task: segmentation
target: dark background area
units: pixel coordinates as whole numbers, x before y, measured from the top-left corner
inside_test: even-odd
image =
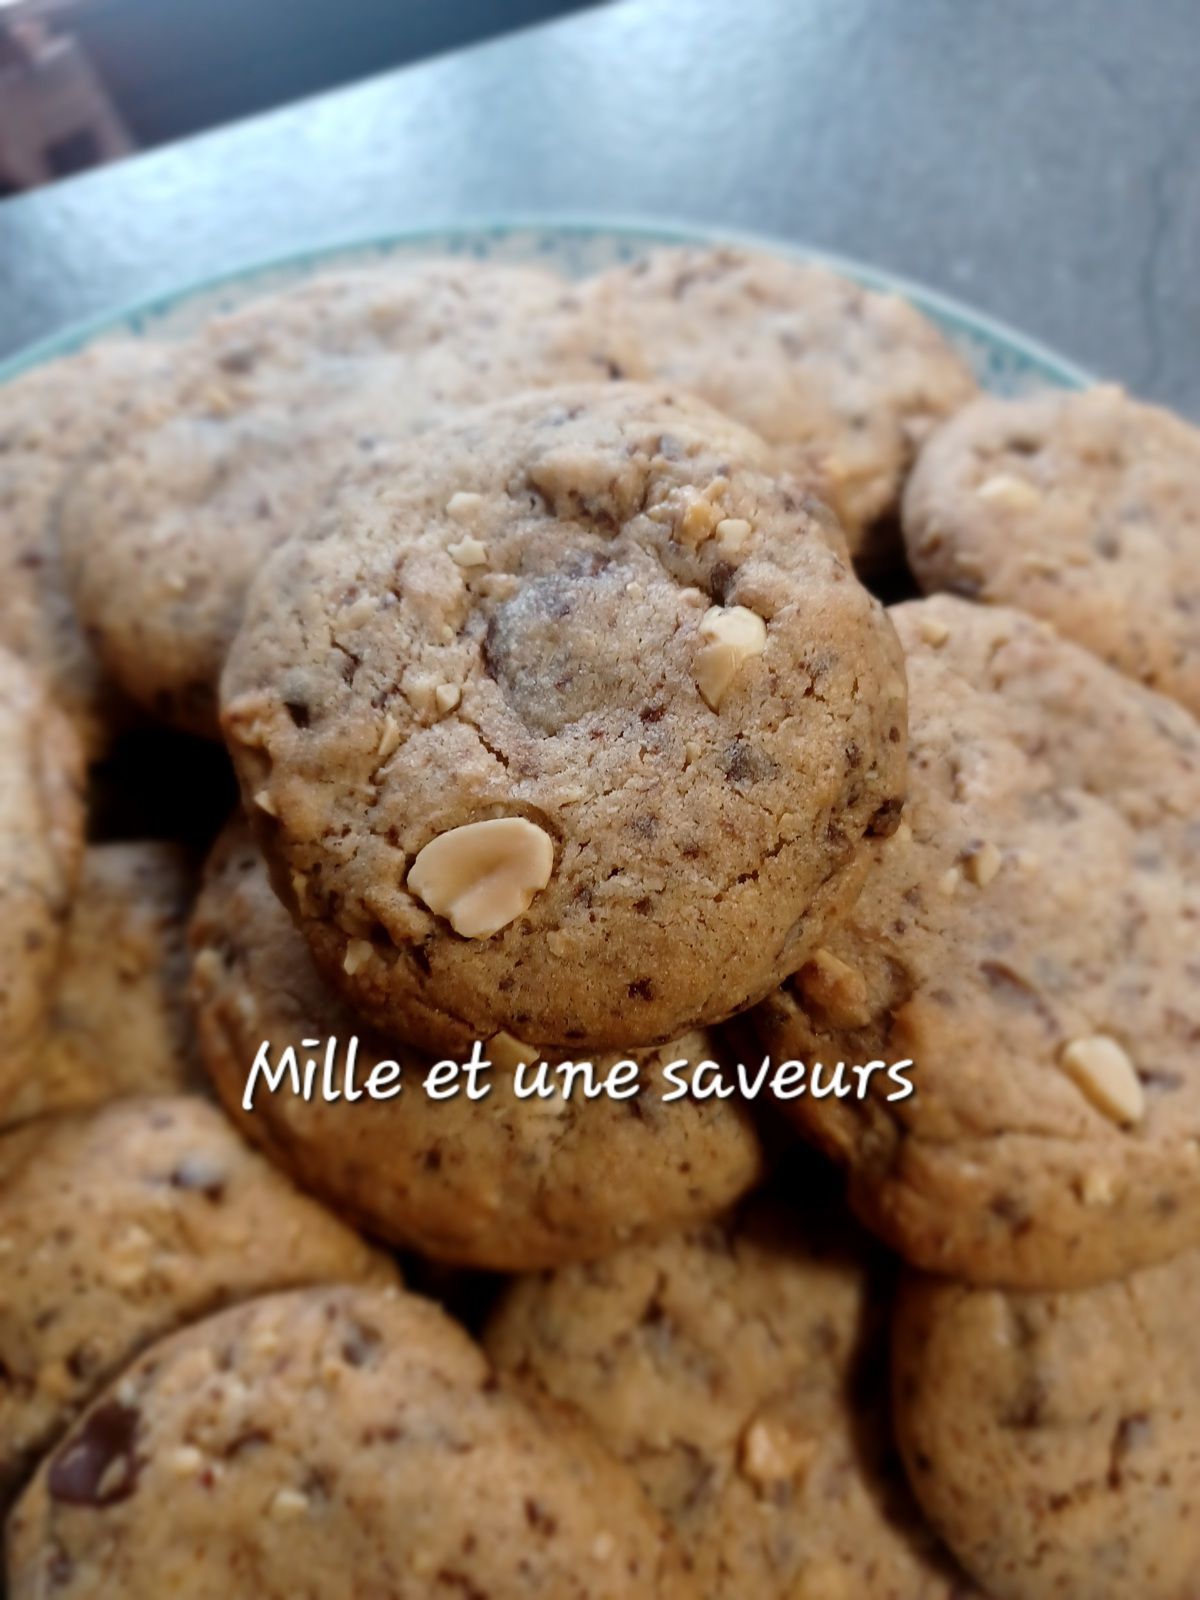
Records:
[[[99,72],[137,145],[149,148],[382,71],[594,5],[598,0],[79,0],[59,12],[60,25],[80,41]]]

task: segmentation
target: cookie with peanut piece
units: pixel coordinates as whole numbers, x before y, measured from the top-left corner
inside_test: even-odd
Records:
[[[92,1111],[38,1119],[0,1136],[0,1502],[5,1504],[37,1461],[99,1389],[150,1342],[225,1305],[268,1291],[330,1281],[389,1283],[396,1277],[391,1262],[252,1151],[216,1107],[196,1097],[125,1099]]]
[[[755,1016],[763,1041],[777,1055],[834,1063],[911,1060],[912,1096],[900,1100],[883,1073],[870,1078],[865,1098],[809,1097],[788,1103],[803,1129],[849,1169],[852,1200],[863,1219],[917,1266],[967,1280],[1023,1288],[1069,1288],[1110,1278],[1200,1244],[1200,726],[1181,706],[1135,683],[1024,614],[940,597],[892,610],[907,653],[911,726],[910,790],[904,821],[894,838],[876,847],[874,866],[851,917]]]
[[[720,1058],[720,1041],[702,1031],[637,1058],[639,1091],[634,1098],[516,1095],[515,1070],[522,1060],[532,1066],[542,1054],[503,1034],[486,1042],[486,1099],[431,1099],[423,1089],[432,1058],[364,1031],[350,1010],[321,982],[298,930],[271,890],[264,861],[244,823],[230,827],[210,860],[193,924],[193,996],[203,1058],[227,1110],[245,1132],[308,1189],[361,1221],[373,1234],[443,1261],[499,1271],[529,1270],[605,1254],[636,1237],[661,1233],[721,1212],[762,1177],[766,1161],[746,1104],[718,1098],[661,1103],[661,1064],[674,1059]],[[299,1062],[324,1056],[332,1039],[341,1064],[354,1038],[360,1087],[381,1062],[396,1062],[404,1076],[388,1098],[299,1098],[286,1080],[273,1093],[252,1067],[265,1041],[276,1067],[290,1047]]]
[[[911,1482],[930,1519],[994,1600],[1181,1600],[1194,1592],[1200,1564],[1200,1530],[1194,1512],[1200,1482],[1200,1347],[1194,1335],[1200,1312],[1200,1252],[1192,1251],[1112,1283],[1073,1292],[1019,1293],[973,1287],[910,1273],[897,1296],[893,1344],[895,1423]]]
[[[153,715],[187,731],[217,736],[217,682],[247,586],[271,551],[309,521],[340,476],[368,459],[382,443],[418,432],[442,411],[550,383],[604,376],[612,367],[569,285],[546,270],[498,263],[450,259],[324,272],[210,320],[173,347],[169,366],[144,386],[138,406],[107,450],[76,476],[64,498],[59,535],[75,604],[104,663],[128,694]]]
[[[431,1302],[395,1290],[346,1286],[273,1295],[227,1311],[153,1346],[107,1389],[45,1462],[8,1523],[9,1600],[53,1594],[61,1600],[160,1600],[290,1600],[297,1595],[521,1600],[694,1600],[671,1535],[628,1472],[579,1423],[554,1407],[527,1403],[500,1381],[467,1335]]]
[[[920,1519],[892,1444],[887,1393],[887,1268],[868,1241],[840,1216],[834,1196],[822,1192],[799,1213],[754,1201],[738,1217],[552,1274],[517,1281],[493,1314],[484,1342],[499,1370],[531,1391],[577,1407],[633,1473],[679,1536],[701,1600],[836,1600],[856,1595],[878,1600],[970,1600],[972,1589]]]
[[[857,564],[874,573],[889,565],[899,541],[896,526],[901,490],[918,447],[933,426],[973,398],[978,388],[966,364],[933,325],[901,297],[869,290],[818,264],[725,247],[667,248],[602,274],[583,287],[588,307],[618,337],[634,340],[640,361],[656,379],[694,393],[755,430],[769,443],[779,467],[816,486],[840,514]]]
[[[1137,401],[1107,384],[1079,393],[1050,392],[1019,400],[980,399],[934,433],[922,453],[905,494],[903,519],[910,566],[926,592],[946,590],[988,603],[1014,606],[1038,616],[1121,671],[1200,712],[1200,428],[1163,409]]]
[[[894,829],[905,788],[905,696],[901,655],[886,614],[856,580],[829,514],[772,474],[763,442],[700,403],[627,383],[548,390],[477,410],[401,449],[334,506],[311,537],[285,546],[256,583],[222,683],[223,723],[244,795],[277,878],[326,978],[381,1029],[442,1053],[503,1032],[542,1044],[601,1049],[649,1047],[727,1017],[760,997],[800,962],[854,897],[867,837]]]

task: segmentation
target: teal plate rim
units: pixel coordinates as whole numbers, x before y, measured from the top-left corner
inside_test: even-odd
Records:
[[[1059,387],[1082,388],[1098,381],[1092,373],[1035,339],[960,300],[891,271],[837,253],[764,234],[672,220],[661,222],[639,217],[595,217],[533,213],[499,220],[462,217],[412,228],[324,240],[312,246],[258,258],[124,304],[82,320],[35,341],[0,361],[0,383],[116,332],[134,332],[201,297],[286,274],[303,275],[336,262],[431,247],[430,253],[479,253],[518,234],[540,235],[581,243],[610,240],[635,250],[664,244],[737,245],[793,259],[821,263],[868,288],[901,295],[951,333],[986,344],[1016,357],[1033,377]]]

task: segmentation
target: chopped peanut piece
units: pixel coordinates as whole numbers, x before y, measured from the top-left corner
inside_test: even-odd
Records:
[[[487,565],[488,557],[486,546],[479,540],[468,534],[461,540],[447,547],[447,552],[455,563],[461,567],[468,568]]]
[[[447,831],[429,842],[418,854],[407,877],[407,887],[434,913],[447,918],[456,932],[468,938],[489,938],[524,912],[549,881],[554,863],[554,843],[545,831],[523,817],[508,817],[467,824]]]
[[[695,657],[694,672],[700,693],[712,710],[718,711],[744,661],[763,653],[767,636],[766,624],[756,613],[742,606],[724,607],[714,606],[706,612],[699,625],[700,638],[705,642]]]
[[[1145,1112],[1145,1096],[1133,1062],[1119,1043],[1104,1034],[1074,1040],[1065,1047],[1061,1059],[1064,1069],[1097,1110],[1121,1126],[1131,1126],[1141,1121]]]
[[[1037,488],[1026,480],[1007,473],[1000,473],[990,477],[975,490],[978,498],[1008,510],[1020,510],[1029,509],[1040,502],[1042,497]]]
[[[527,1044],[509,1033],[502,1031],[492,1037],[487,1043],[487,1055],[494,1065],[504,1070],[514,1070],[521,1065],[529,1065],[537,1061],[540,1053],[537,1047]]]
[[[352,976],[362,968],[371,958],[374,952],[372,944],[366,940],[355,938],[348,941],[343,960],[343,969],[347,975]]]
[[[826,949],[818,949],[801,970],[799,982],[806,1001],[823,1012],[835,1028],[850,1028],[862,1026],[870,1020],[870,1006],[866,982],[862,973]]]
[[[972,882],[979,887],[985,887],[993,881],[1003,866],[1003,858],[999,850],[989,842],[985,842],[966,854],[964,862],[965,873]]]

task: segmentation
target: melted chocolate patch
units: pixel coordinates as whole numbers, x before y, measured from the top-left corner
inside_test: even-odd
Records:
[[[75,1437],[68,1441],[51,1463],[47,1481],[50,1497],[62,1503],[101,1509],[129,1498],[135,1491],[141,1464],[133,1449],[140,1420],[139,1411],[112,1400],[97,1408],[86,1419]]]

